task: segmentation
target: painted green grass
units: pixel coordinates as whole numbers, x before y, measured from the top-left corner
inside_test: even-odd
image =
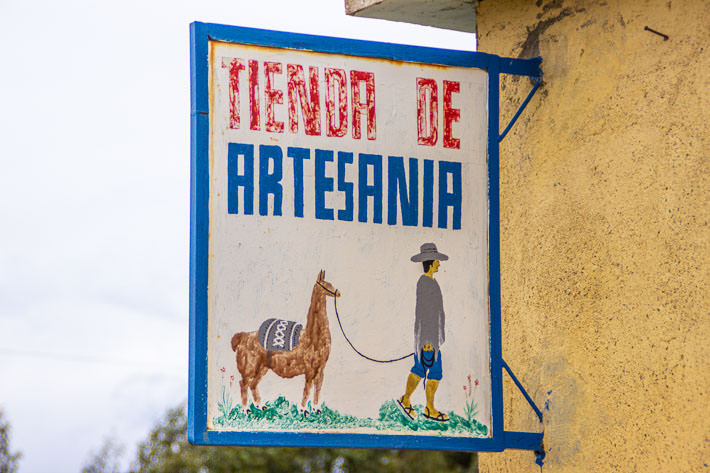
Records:
[[[239,405],[234,405],[229,395],[223,392],[222,400],[218,404],[219,415],[213,418],[213,425],[218,428],[231,428],[251,430],[320,430],[370,428],[407,433],[416,432],[438,432],[443,435],[452,434],[468,434],[476,436],[487,436],[488,428],[474,419],[466,419],[452,412],[448,412],[450,420],[444,423],[426,419],[423,415],[424,405],[412,405],[417,414],[416,420],[411,420],[401,412],[394,400],[388,400],[380,406],[378,419],[363,418],[342,414],[323,404],[318,412],[302,412],[296,404],[291,404],[285,397],[280,397],[275,400],[266,402],[261,410],[252,404],[246,412]]]

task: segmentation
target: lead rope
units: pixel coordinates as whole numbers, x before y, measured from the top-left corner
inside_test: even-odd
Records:
[[[375,359],[364,354],[357,349],[349,339],[345,333],[340,319],[337,307],[337,296],[336,298],[337,289],[335,292],[331,291],[319,282],[317,283],[329,293],[334,296],[334,304],[336,316],[341,332],[348,343],[353,350],[359,355],[367,360],[379,363],[390,363],[403,360],[414,355],[413,352],[409,354],[402,356],[398,358],[387,360],[381,360]]]

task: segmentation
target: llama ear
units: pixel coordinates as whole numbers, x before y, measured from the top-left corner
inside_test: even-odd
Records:
[[[323,279],[323,270],[320,270],[319,275],[318,273],[317,281],[322,281]]]

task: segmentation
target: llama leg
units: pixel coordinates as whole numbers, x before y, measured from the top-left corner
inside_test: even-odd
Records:
[[[307,377],[306,380],[304,388],[302,403],[302,408],[305,409],[307,404],[308,397],[313,384],[313,378],[311,377]]]
[[[254,401],[257,406],[261,406],[261,398],[259,393],[257,387],[259,383],[268,370],[269,368],[263,367],[256,375],[251,382],[249,387],[250,387]]]
[[[319,398],[324,376],[323,370],[320,370],[316,375],[314,381],[315,385],[314,388],[314,402],[316,410],[320,410],[320,398]]]
[[[248,385],[245,378],[243,376],[239,384],[240,384],[241,398],[243,407],[245,408],[247,407],[248,395]]]
[[[240,372],[241,376],[240,385],[242,404],[245,409],[248,407],[248,392],[249,388],[253,381],[255,374],[253,367],[245,364],[240,365]]]

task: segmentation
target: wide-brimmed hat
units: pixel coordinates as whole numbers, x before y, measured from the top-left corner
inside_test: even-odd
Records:
[[[410,258],[412,262],[421,262],[433,260],[445,261],[448,260],[448,256],[444,254],[438,252],[436,245],[433,243],[426,243],[421,245],[419,254],[415,255]]]

